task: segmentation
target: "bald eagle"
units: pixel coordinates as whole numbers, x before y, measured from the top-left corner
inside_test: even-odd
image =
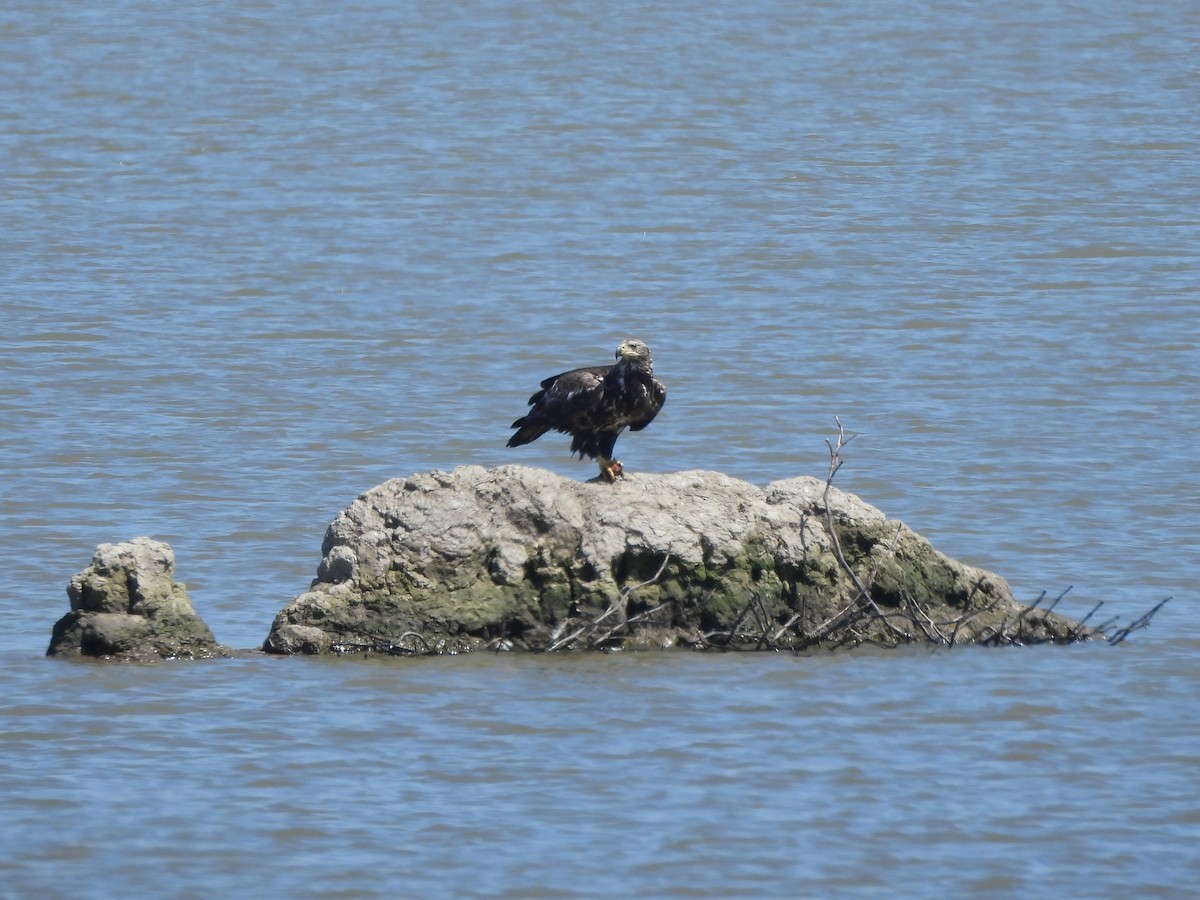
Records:
[[[518,430],[507,442],[508,448],[528,444],[552,429],[572,436],[571,451],[597,460],[603,480],[610,481],[623,474],[623,466],[613,455],[615,442],[625,427],[637,432],[651,423],[665,402],[667,388],[653,377],[652,359],[648,346],[639,339],[626,339],[616,348],[616,365],[578,368],[543,380],[538,391],[529,398],[530,411],[510,426]]]

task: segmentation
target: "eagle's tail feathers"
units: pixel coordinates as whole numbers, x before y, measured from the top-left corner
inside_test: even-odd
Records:
[[[514,422],[512,427],[520,429],[511,436],[507,443],[507,447],[515,447],[530,443],[538,438],[548,430],[548,426],[541,424],[529,424],[524,417]]]

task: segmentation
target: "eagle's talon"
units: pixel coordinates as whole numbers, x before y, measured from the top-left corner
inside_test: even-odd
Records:
[[[623,465],[617,460],[612,460],[601,458],[598,461],[600,473],[600,478],[605,481],[611,483],[615,482],[617,477],[623,477]]]

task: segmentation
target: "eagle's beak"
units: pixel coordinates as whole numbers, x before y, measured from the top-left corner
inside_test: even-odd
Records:
[[[624,342],[616,349],[616,358],[619,360],[623,358],[635,356],[636,354],[628,342]]]

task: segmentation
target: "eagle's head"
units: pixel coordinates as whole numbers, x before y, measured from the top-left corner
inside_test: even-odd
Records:
[[[643,371],[652,372],[652,358],[648,346],[641,340],[634,338],[630,338],[621,342],[616,351],[616,358],[619,364],[624,364]]]

